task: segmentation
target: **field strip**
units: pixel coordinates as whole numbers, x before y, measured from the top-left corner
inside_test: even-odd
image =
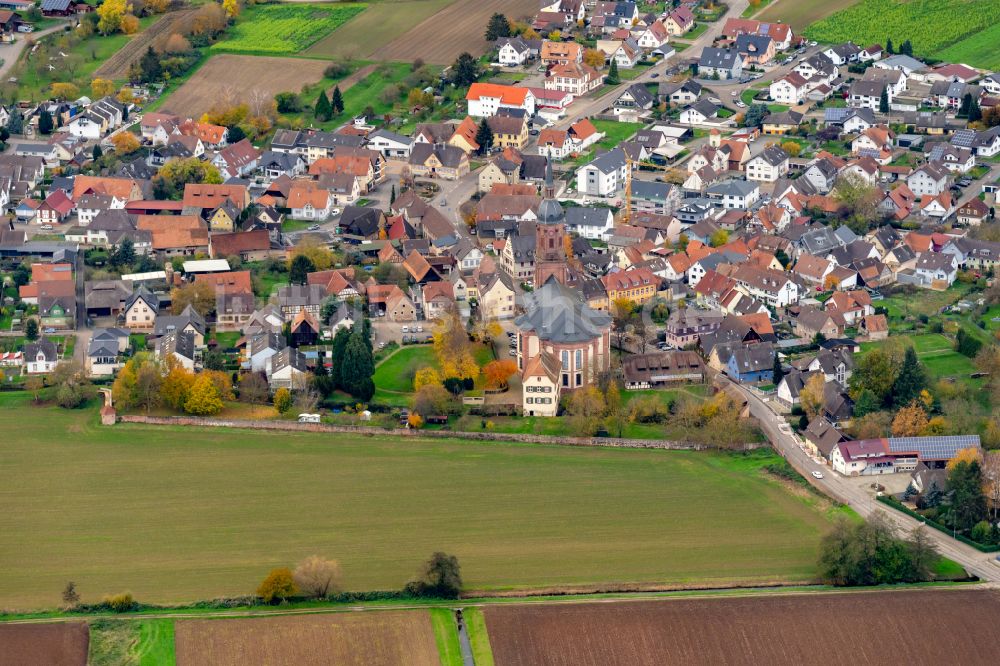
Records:
[[[196,9],[185,9],[166,13],[144,31],[138,34],[101,65],[95,72],[93,76],[115,80],[127,77],[129,66],[158,38],[167,34],[176,23],[194,13]]]
[[[0,624],[27,624],[100,620],[200,619],[223,618],[243,618],[297,615],[390,611],[395,610],[426,610],[434,608],[483,608],[496,605],[581,604],[639,602],[737,597],[805,596],[819,594],[851,595],[890,591],[904,593],[912,593],[930,589],[949,591],[980,590],[1000,590],[1000,584],[987,582],[981,583],[940,582],[909,585],[850,588],[836,588],[823,585],[776,587],[744,587],[626,593],[566,595],[538,597],[478,597],[466,599],[430,601],[426,603],[404,603],[384,602],[372,604],[358,603],[305,608],[289,608],[229,609],[223,610],[142,612],[121,614],[103,613],[44,616],[0,620]]]

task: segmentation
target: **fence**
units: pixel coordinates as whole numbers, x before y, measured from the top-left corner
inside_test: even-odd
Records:
[[[717,447],[699,443],[641,439],[557,436],[513,433],[418,430],[278,421],[227,420],[190,417],[159,417],[136,415],[123,415],[118,417],[118,422],[157,425],[241,428],[257,430],[325,433],[348,433],[371,437],[381,436],[427,438],[456,439],[518,443],[548,444],[566,446],[677,450],[709,450]],[[768,443],[745,443],[728,447],[733,450],[751,450],[768,447]]]

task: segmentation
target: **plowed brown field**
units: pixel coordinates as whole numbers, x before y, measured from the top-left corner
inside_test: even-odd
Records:
[[[313,84],[322,79],[324,70],[330,62],[308,59],[221,54],[213,56],[171,95],[160,110],[195,119],[222,99],[248,101],[255,91],[260,91],[268,100],[281,91],[298,91],[306,84]]]
[[[86,666],[89,643],[89,626],[83,622],[19,625],[0,624],[0,666]]]
[[[373,612],[230,620],[204,620],[180,621],[176,623],[176,662],[178,666],[244,666],[286,664],[302,666],[335,664],[339,666],[395,666],[401,664],[416,666],[437,666],[440,662],[429,613],[425,611],[380,611]]]
[[[759,664],[809,666],[813,665],[960,664],[964,666],[994,665],[1000,662],[1000,592],[989,590],[939,590],[783,595],[737,598],[689,599],[621,603],[535,606],[493,606],[484,611],[496,666],[527,665],[535,666],[690,665]]]
[[[439,64],[450,64],[464,51],[477,56],[485,52],[488,46],[484,34],[490,16],[497,11],[513,18],[521,18],[537,13],[539,0],[459,0],[414,26],[373,55],[375,59],[407,62],[419,58],[428,63]]]

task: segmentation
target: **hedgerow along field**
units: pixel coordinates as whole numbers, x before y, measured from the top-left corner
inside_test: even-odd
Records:
[[[269,4],[248,6],[229,32],[226,38],[212,45],[211,51],[253,54],[295,54],[304,50],[364,10],[368,6],[364,3],[341,3],[337,4]]]
[[[794,664],[802,666],[825,664],[961,664],[965,666],[996,665],[1000,636],[995,627],[1000,620],[1000,593],[993,590],[936,589],[822,594],[772,594],[749,597],[727,597],[615,603],[488,606],[484,611],[495,662],[504,666],[605,665],[640,666],[722,664]],[[850,640],[840,629],[848,617]]]
[[[863,0],[853,6],[833,14],[808,27],[804,34],[810,39],[833,43],[851,40],[860,45],[877,44],[885,45],[889,37],[897,46],[906,39],[911,40],[915,54],[929,56],[959,41],[983,31],[1000,22],[1000,0]]]
[[[433,551],[457,554],[468,589],[539,588],[626,584],[723,584],[813,580],[819,537],[829,529],[831,511],[806,494],[793,494],[760,470],[780,458],[764,451],[749,455],[479,443],[460,439],[422,440],[325,434],[132,425],[100,426],[96,406],[74,411],[32,406],[26,394],[0,394],[0,450],[5,482],[0,485],[0,534],[17,548],[0,548],[0,608],[55,607],[67,579],[76,582],[84,601],[98,601],[106,594],[129,589],[140,602],[180,602],[252,593],[270,568],[293,565],[314,553],[339,560],[348,590],[400,589]]]
[[[441,662],[428,610],[414,611],[380,611],[266,618],[217,620],[191,620],[175,622],[177,666],[193,666],[205,664],[216,666],[244,666],[248,664],[294,664],[304,666],[334,664],[345,666],[393,666],[399,664],[410,664],[414,666],[438,666]]]

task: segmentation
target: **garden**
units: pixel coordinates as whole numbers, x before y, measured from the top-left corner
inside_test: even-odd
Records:
[[[366,3],[339,3],[335,4],[302,4],[298,5],[270,4],[254,5],[247,7],[230,30],[226,39],[211,46],[212,51],[244,54],[287,55],[299,53],[364,10]]]

